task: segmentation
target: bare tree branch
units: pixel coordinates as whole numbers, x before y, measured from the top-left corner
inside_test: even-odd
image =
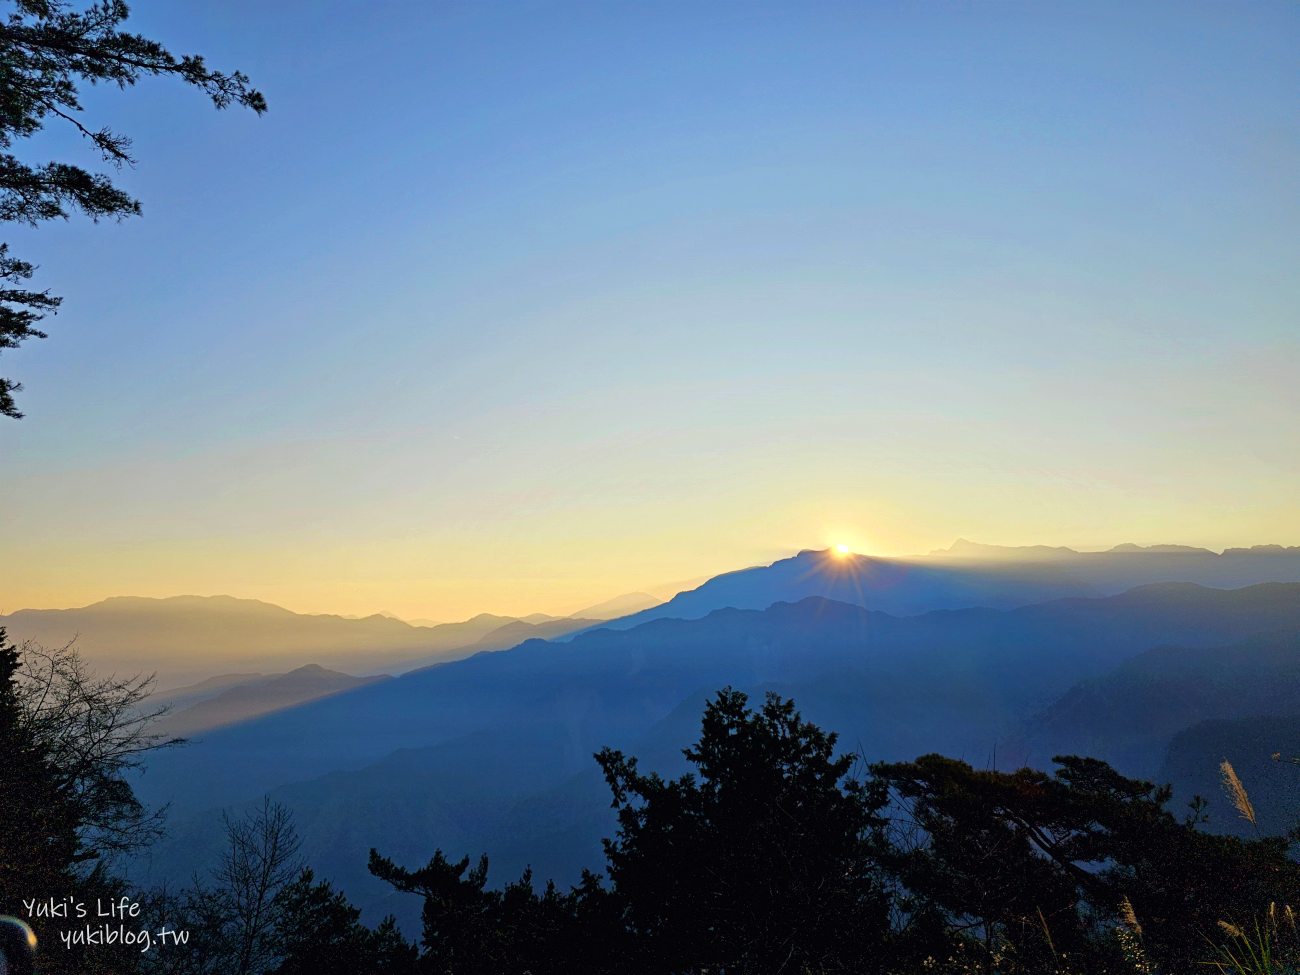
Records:
[[[95,676],[75,648],[75,641],[51,650],[28,640],[19,646],[19,668],[15,675],[15,689],[23,727],[43,749],[58,780],[59,788],[78,808],[83,859],[98,859],[141,848],[154,840],[161,831],[164,810],[146,810],[135,797],[125,776],[140,765],[141,755],[153,749],[179,744],[182,740],[152,733],[152,724],[169,709],[146,706],[154,683],[154,676]]]

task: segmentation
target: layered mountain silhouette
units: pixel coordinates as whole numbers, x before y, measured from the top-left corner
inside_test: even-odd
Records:
[[[300,615],[270,603],[226,596],[180,596],[168,598],[116,597],[77,609],[21,610],[0,619],[12,639],[60,646],[76,638],[78,650],[101,672],[158,673],[163,686],[182,684],[230,670],[285,671],[310,663],[354,673],[370,674],[436,663],[483,650],[506,648],[532,636],[552,637],[591,625],[595,620],[546,619],[530,622],[485,613],[463,622],[421,628],[378,613],[358,620],[332,615]]]
[[[582,609],[572,614],[574,618],[590,619],[607,621],[648,609],[660,604],[663,600],[645,592],[635,592],[624,594]]]
[[[164,691],[154,691],[148,699],[148,708],[153,709],[166,706],[170,711],[178,711],[214,697],[230,688],[267,678],[276,678],[278,674],[267,675],[259,672],[245,673],[220,674],[189,685],[174,688]]]
[[[395,907],[365,874],[366,851],[374,845],[406,862],[424,861],[437,846],[454,855],[491,853],[503,879],[531,863],[539,876],[573,881],[579,868],[599,861],[599,836],[609,834],[608,799],[590,756],[604,744],[626,749],[669,774],[681,765],[679,749],[695,738],[702,701],[722,686],[792,695],[809,718],[841,733],[841,744],[871,760],[908,758],[934,750],[982,764],[1015,765],[1034,752],[1024,724],[1084,682],[1100,680],[1155,647],[1178,646],[1201,650],[1237,645],[1263,634],[1300,630],[1300,584],[1264,584],[1223,591],[1189,583],[1165,583],[1104,597],[1057,599],[1011,609],[973,608],[941,610],[903,617],[817,596],[755,609],[721,608],[695,619],[660,619],[593,630],[556,642],[538,640],[426,669],[211,732],[192,747],[157,754],[137,786],[146,802],[173,802],[173,836],[152,853],[152,876],[188,877],[219,830],[216,809],[270,794],[293,808],[316,867],[345,886],[372,913]],[[789,562],[815,564],[825,553],[806,553]]]
[[[1041,763],[1058,754],[1101,755],[1128,775],[1149,779],[1159,778],[1166,761],[1166,750],[1177,735],[1203,722],[1233,720],[1262,715],[1300,713],[1300,629],[1262,633],[1231,645],[1214,647],[1163,646],[1150,649],[1103,676],[1074,686],[1049,708],[1026,723],[1022,748]],[[1223,755],[1211,763],[1216,770]]]
[[[152,727],[153,732],[162,736],[190,738],[223,727],[391,678],[387,675],[356,677],[311,664],[280,675],[247,675],[241,680],[234,675],[209,680],[175,692],[150,698],[148,706],[170,709]]]
[[[1300,547],[1261,546],[1253,549],[1230,549],[1221,554],[1178,546],[1124,546],[1102,553],[1082,553],[1066,548],[989,546],[960,540],[949,549],[914,558],[881,558],[811,549],[772,564],[720,575],[655,607],[622,618],[606,625],[626,629],[650,620],[666,618],[698,619],[721,607],[762,609],[776,602],[818,596],[900,615],[970,607],[1010,608],[1067,596],[1106,596],[1155,582],[1186,582],[1218,588],[1235,588],[1265,582],[1300,582]]]

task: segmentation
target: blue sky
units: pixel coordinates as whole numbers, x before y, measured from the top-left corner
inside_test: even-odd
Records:
[[[3,357],[3,372],[24,382],[25,421],[0,426],[9,605],[69,605],[116,593],[234,592],[309,610],[449,617],[479,611],[563,611],[611,595],[845,538],[862,551],[919,552],[965,535],[989,541],[1103,546],[1119,542],[1300,543],[1295,68],[1300,12],[1293,4],[135,3],[132,27],[251,76],[271,102],[267,116],[211,111],[198,94],[161,81],[88,95],[87,116],[133,136],[139,164],[120,179],[143,199],[145,217],[118,225],[75,222],[8,234],[16,252],[42,265],[38,283],[66,297],[48,338]],[[20,148],[26,154],[83,153],[71,134],[53,132]]]

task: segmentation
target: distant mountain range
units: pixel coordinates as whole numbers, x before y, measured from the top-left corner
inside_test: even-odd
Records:
[[[342,672],[368,674],[402,671],[436,664],[486,650],[506,649],[532,637],[552,639],[598,627],[627,629],[655,619],[697,619],[721,608],[763,609],[776,603],[816,596],[901,615],[970,607],[1011,608],[1063,597],[1111,595],[1147,583],[1181,581],[1228,589],[1267,581],[1300,582],[1300,547],[1260,546],[1217,553],[1181,545],[1120,545],[1106,552],[1088,553],[1048,546],[1000,547],[959,540],[950,548],[915,558],[882,558],[808,550],[769,565],[725,573],[663,601],[646,592],[631,593],[582,609],[571,618],[534,614],[518,618],[484,613],[461,622],[414,626],[387,613],[360,618],[298,614],[266,602],[224,596],[116,597],[75,609],[20,610],[0,619],[12,638],[59,646],[76,637],[82,654],[101,672],[157,673],[164,689],[233,671],[287,671],[311,663]]]
[[[1245,548],[1230,548],[1221,553],[1201,547],[1176,544],[1139,545],[1132,543],[1121,543],[1101,552],[1083,552],[1064,546],[1002,546],[985,544],[960,538],[948,548],[935,550],[930,553],[930,557],[986,560],[1005,559],[1018,561],[1035,560],[1070,560],[1078,557],[1093,558],[1099,555],[1126,554],[1165,554],[1215,556],[1220,554],[1235,555],[1274,555],[1300,552],[1300,547],[1285,547],[1277,545],[1261,545]]]
[[[1183,646],[1212,662],[1222,647],[1254,646],[1254,638],[1300,632],[1300,584],[1261,584],[1227,591],[1186,583],[1162,583],[1106,597],[1056,599],[1011,609],[961,608],[902,617],[816,596],[755,609],[719,608],[698,619],[655,619],[621,628],[595,629],[557,642],[540,640],[418,671],[211,732],[193,747],[156,754],[138,789],[149,802],[173,801],[173,834],[152,853],[152,876],[186,877],[220,841],[215,809],[271,794],[293,808],[314,864],[374,913],[406,909],[364,873],[366,851],[373,845],[407,863],[423,862],[438,845],[451,855],[490,853],[498,881],[532,863],[539,876],[573,880],[579,867],[599,861],[599,837],[612,829],[604,787],[590,755],[604,744],[624,748],[666,774],[681,768],[680,749],[695,737],[703,701],[721,686],[793,696],[807,717],[841,733],[841,744],[870,760],[907,758],[935,750],[981,764],[1016,765],[1027,758],[1044,763],[1044,740],[1064,733],[1051,721],[1097,681],[1125,680],[1123,668],[1163,665],[1134,663],[1155,647]],[[805,553],[790,562],[819,565],[826,553]],[[1158,728],[1161,746],[1179,730],[1173,721]],[[1023,576],[1002,576],[1020,587]]]
[[[531,637],[554,637],[595,624],[597,618],[524,620],[484,613],[463,622],[420,627],[378,614],[356,620],[334,615],[303,615],[262,601],[222,596],[180,596],[168,598],[116,597],[77,609],[21,610],[0,618],[11,639],[60,646],[75,638],[82,654],[101,672],[157,673],[164,689],[233,670],[286,671],[311,663],[349,672],[371,674],[432,664],[482,651],[505,648]]]

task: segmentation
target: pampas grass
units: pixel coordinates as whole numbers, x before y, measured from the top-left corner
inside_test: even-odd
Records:
[[[1220,767],[1224,789],[1240,816],[1253,826],[1257,827],[1256,814],[1245,788],[1230,762],[1226,759],[1221,762]]]
[[[1245,926],[1221,919],[1217,925],[1230,939],[1228,944],[1215,947],[1216,957],[1205,964],[1225,975],[1300,975],[1300,933],[1295,910],[1288,904],[1279,909],[1277,903],[1271,903],[1265,917]],[[1245,788],[1230,762],[1225,759],[1220,766],[1225,792],[1242,818],[1257,827],[1254,809]]]

